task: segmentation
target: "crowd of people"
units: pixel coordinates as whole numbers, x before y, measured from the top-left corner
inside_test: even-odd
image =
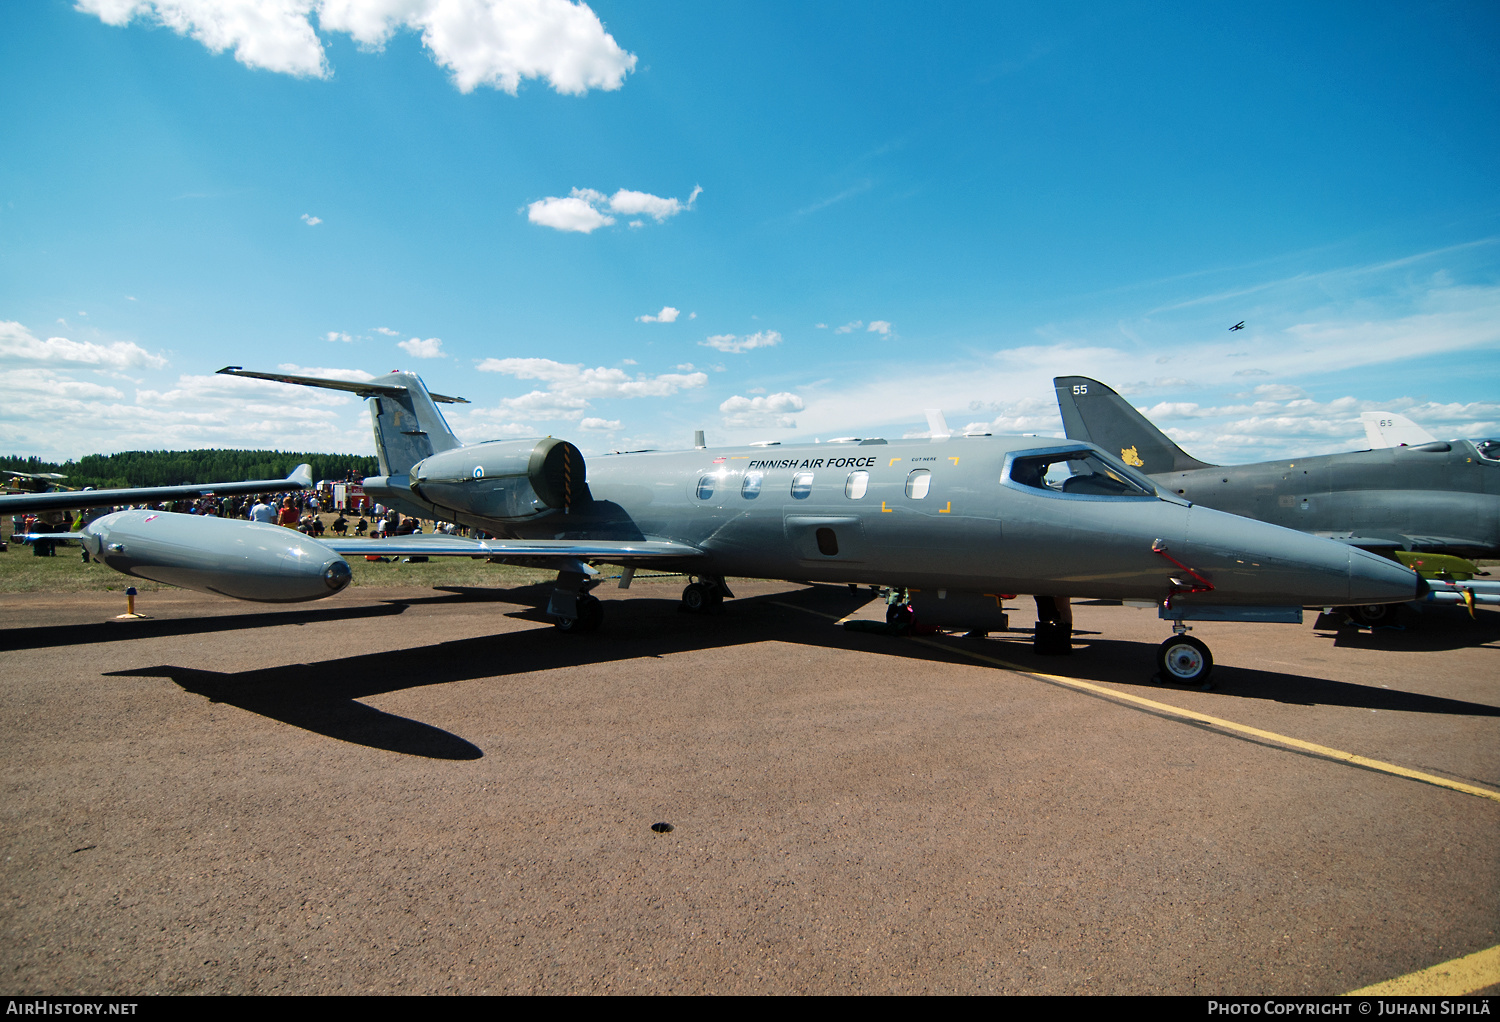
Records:
[[[315,538],[330,532],[339,537],[376,538],[410,535],[425,532],[422,520],[377,503],[367,512],[326,508],[327,498],[314,489],[286,495],[212,496],[150,504],[85,509],[79,513],[57,512],[12,516],[12,535],[62,533],[79,530],[89,522],[108,513],[133,507],[168,512],[238,519],[291,528]],[[457,535],[469,535],[467,527],[439,521],[433,523],[432,531]],[[33,554],[51,557],[55,552],[55,542],[40,539],[33,543]],[[336,516],[330,523],[324,519],[336,510]]]

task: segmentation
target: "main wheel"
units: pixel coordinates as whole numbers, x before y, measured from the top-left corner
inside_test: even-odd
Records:
[[[687,585],[682,593],[681,608],[685,611],[691,613],[702,613],[712,608],[712,587],[703,583],[695,583]]]
[[[603,608],[600,600],[590,595],[585,594],[578,597],[576,603],[577,616],[573,619],[557,618],[555,624],[560,631],[576,634],[594,631],[601,625],[603,617]]]
[[[1211,672],[1213,664],[1211,653],[1205,643],[1193,637],[1184,635],[1175,635],[1159,645],[1157,654],[1158,666],[1162,677],[1177,684],[1194,685],[1205,681]]]
[[[1372,628],[1392,624],[1395,609],[1394,605],[1379,604],[1358,606],[1346,608],[1346,613],[1359,625]]]

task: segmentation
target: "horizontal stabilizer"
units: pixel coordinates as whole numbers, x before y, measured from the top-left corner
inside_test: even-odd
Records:
[[[311,489],[313,485],[310,464],[300,465],[285,479],[115,489],[70,491],[0,496],[0,513],[12,514],[148,503],[213,496],[290,492]]]
[[[217,373],[354,393],[365,398],[379,396],[401,397],[405,395],[408,388],[403,385],[382,384],[376,381],[358,382],[293,375],[264,373],[245,370],[241,367],[233,366],[220,369]],[[471,403],[465,398],[440,395],[428,392],[428,396],[436,403]]]
[[[346,539],[323,537],[317,542],[340,554],[355,556],[448,556],[566,558],[620,561],[703,557],[705,552],[693,545],[667,540],[555,540],[471,539],[440,534],[416,534],[380,539]]]

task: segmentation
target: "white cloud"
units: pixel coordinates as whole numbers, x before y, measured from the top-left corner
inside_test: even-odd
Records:
[[[887,321],[877,321],[870,322],[867,328],[867,332],[875,332],[885,336],[889,336],[892,329],[892,324]]]
[[[617,90],[638,60],[619,46],[587,4],[556,0],[78,0],[77,7],[112,25],[123,26],[139,16],[197,40],[216,53],[233,47],[235,59],[248,66],[306,77],[327,78],[332,72],[310,16],[315,12],[322,32],[347,32],[366,50],[379,51],[400,28],[420,32],[424,46],[463,93],[485,84],[515,95],[523,79],[543,78],[560,94],[582,95],[590,89]]]
[[[859,329],[864,326],[863,321],[854,321],[833,329],[835,334],[846,334]]]
[[[664,198],[642,192],[620,189],[609,199],[610,207],[614,212],[627,216],[642,214],[649,215],[659,223],[693,206],[696,199],[702,191],[701,186],[696,186],[685,203],[675,198]]]
[[[588,431],[618,431],[621,427],[621,420],[610,420],[594,417],[586,417],[580,421],[579,425],[581,429]]]
[[[300,218],[310,226],[315,226],[323,222],[321,218],[304,213]]]
[[[154,21],[199,42],[216,54],[233,47],[235,59],[246,66],[306,77],[327,77],[329,71],[322,44],[309,21],[312,0],[78,0],[76,8],[95,15],[109,25],[124,26],[137,17]]]
[[[374,328],[374,331],[383,335],[390,336],[400,336],[400,331],[383,326]]]
[[[667,323],[671,323],[676,321],[680,314],[680,310],[669,306],[664,306],[658,315],[644,315],[636,317],[638,322],[649,323],[654,322]]]
[[[438,338],[421,339],[416,337],[405,340],[396,345],[412,357],[425,359],[445,357],[442,351],[442,341]]]
[[[781,343],[782,338],[778,331],[763,331],[740,338],[735,335],[713,335],[698,344],[728,353],[743,353],[754,349],[775,346]]]
[[[736,395],[721,403],[720,410],[724,415],[724,426],[731,428],[775,428],[796,429],[796,420],[790,413],[804,410],[805,405],[801,397],[788,391],[752,398]]]
[[[612,213],[628,216],[643,214],[653,217],[659,223],[691,207],[703,188],[696,186],[686,202],[673,198],[664,198],[647,193],[621,189],[609,197],[596,189],[574,187],[568,197],[549,197],[527,204],[528,218],[531,222],[559,230],[586,233],[617,222]],[[644,221],[633,221],[630,226],[640,226]]]
[[[0,360],[95,366],[119,370],[130,368],[163,368],[168,364],[165,358],[148,352],[132,342],[120,341],[104,344],[53,337],[40,341],[18,322],[0,320]]]
[[[500,373],[517,378],[543,381],[548,388],[502,401],[498,408],[507,416],[546,419],[580,419],[592,400],[669,396],[681,390],[697,388],[707,383],[707,375],[701,372],[630,376],[622,369],[602,367],[587,368],[581,364],[566,364],[539,358],[488,358],[477,365],[479,371]]]
[[[593,190],[574,188],[569,197],[550,197],[530,203],[527,207],[530,222],[562,231],[569,231],[588,234],[601,227],[614,224],[616,219],[601,212],[594,204],[605,201],[603,194]]]
[[[329,342],[336,342],[349,343],[353,342],[355,338],[349,334],[337,331],[330,331],[325,334],[325,340]]]

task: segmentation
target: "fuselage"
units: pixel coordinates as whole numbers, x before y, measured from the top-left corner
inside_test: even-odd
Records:
[[[910,588],[1160,600],[1198,586],[1183,564],[1211,582],[1213,590],[1179,597],[1193,602],[1266,605],[1383,602],[1412,598],[1416,576],[1399,565],[1340,544],[1220,513],[1165,493],[1089,444],[1038,437],[955,437],[947,439],[689,450],[596,456],[587,460],[587,500],[525,516],[487,514],[486,506],[504,502],[481,488],[494,480],[486,471],[486,443],[441,453],[412,468],[407,492],[432,515],[517,539],[669,539],[699,547],[708,556],[690,570],[700,574],[880,584]],[[1095,479],[1114,479],[1110,487],[1043,484],[1023,470],[1086,455],[1094,458]]]
[[[1384,541],[1397,547],[1479,557],[1500,555],[1500,462],[1485,456],[1472,442],[1456,440],[1239,466],[1222,466],[1152,474],[1151,478],[1162,488],[1201,505],[1322,536]]]

